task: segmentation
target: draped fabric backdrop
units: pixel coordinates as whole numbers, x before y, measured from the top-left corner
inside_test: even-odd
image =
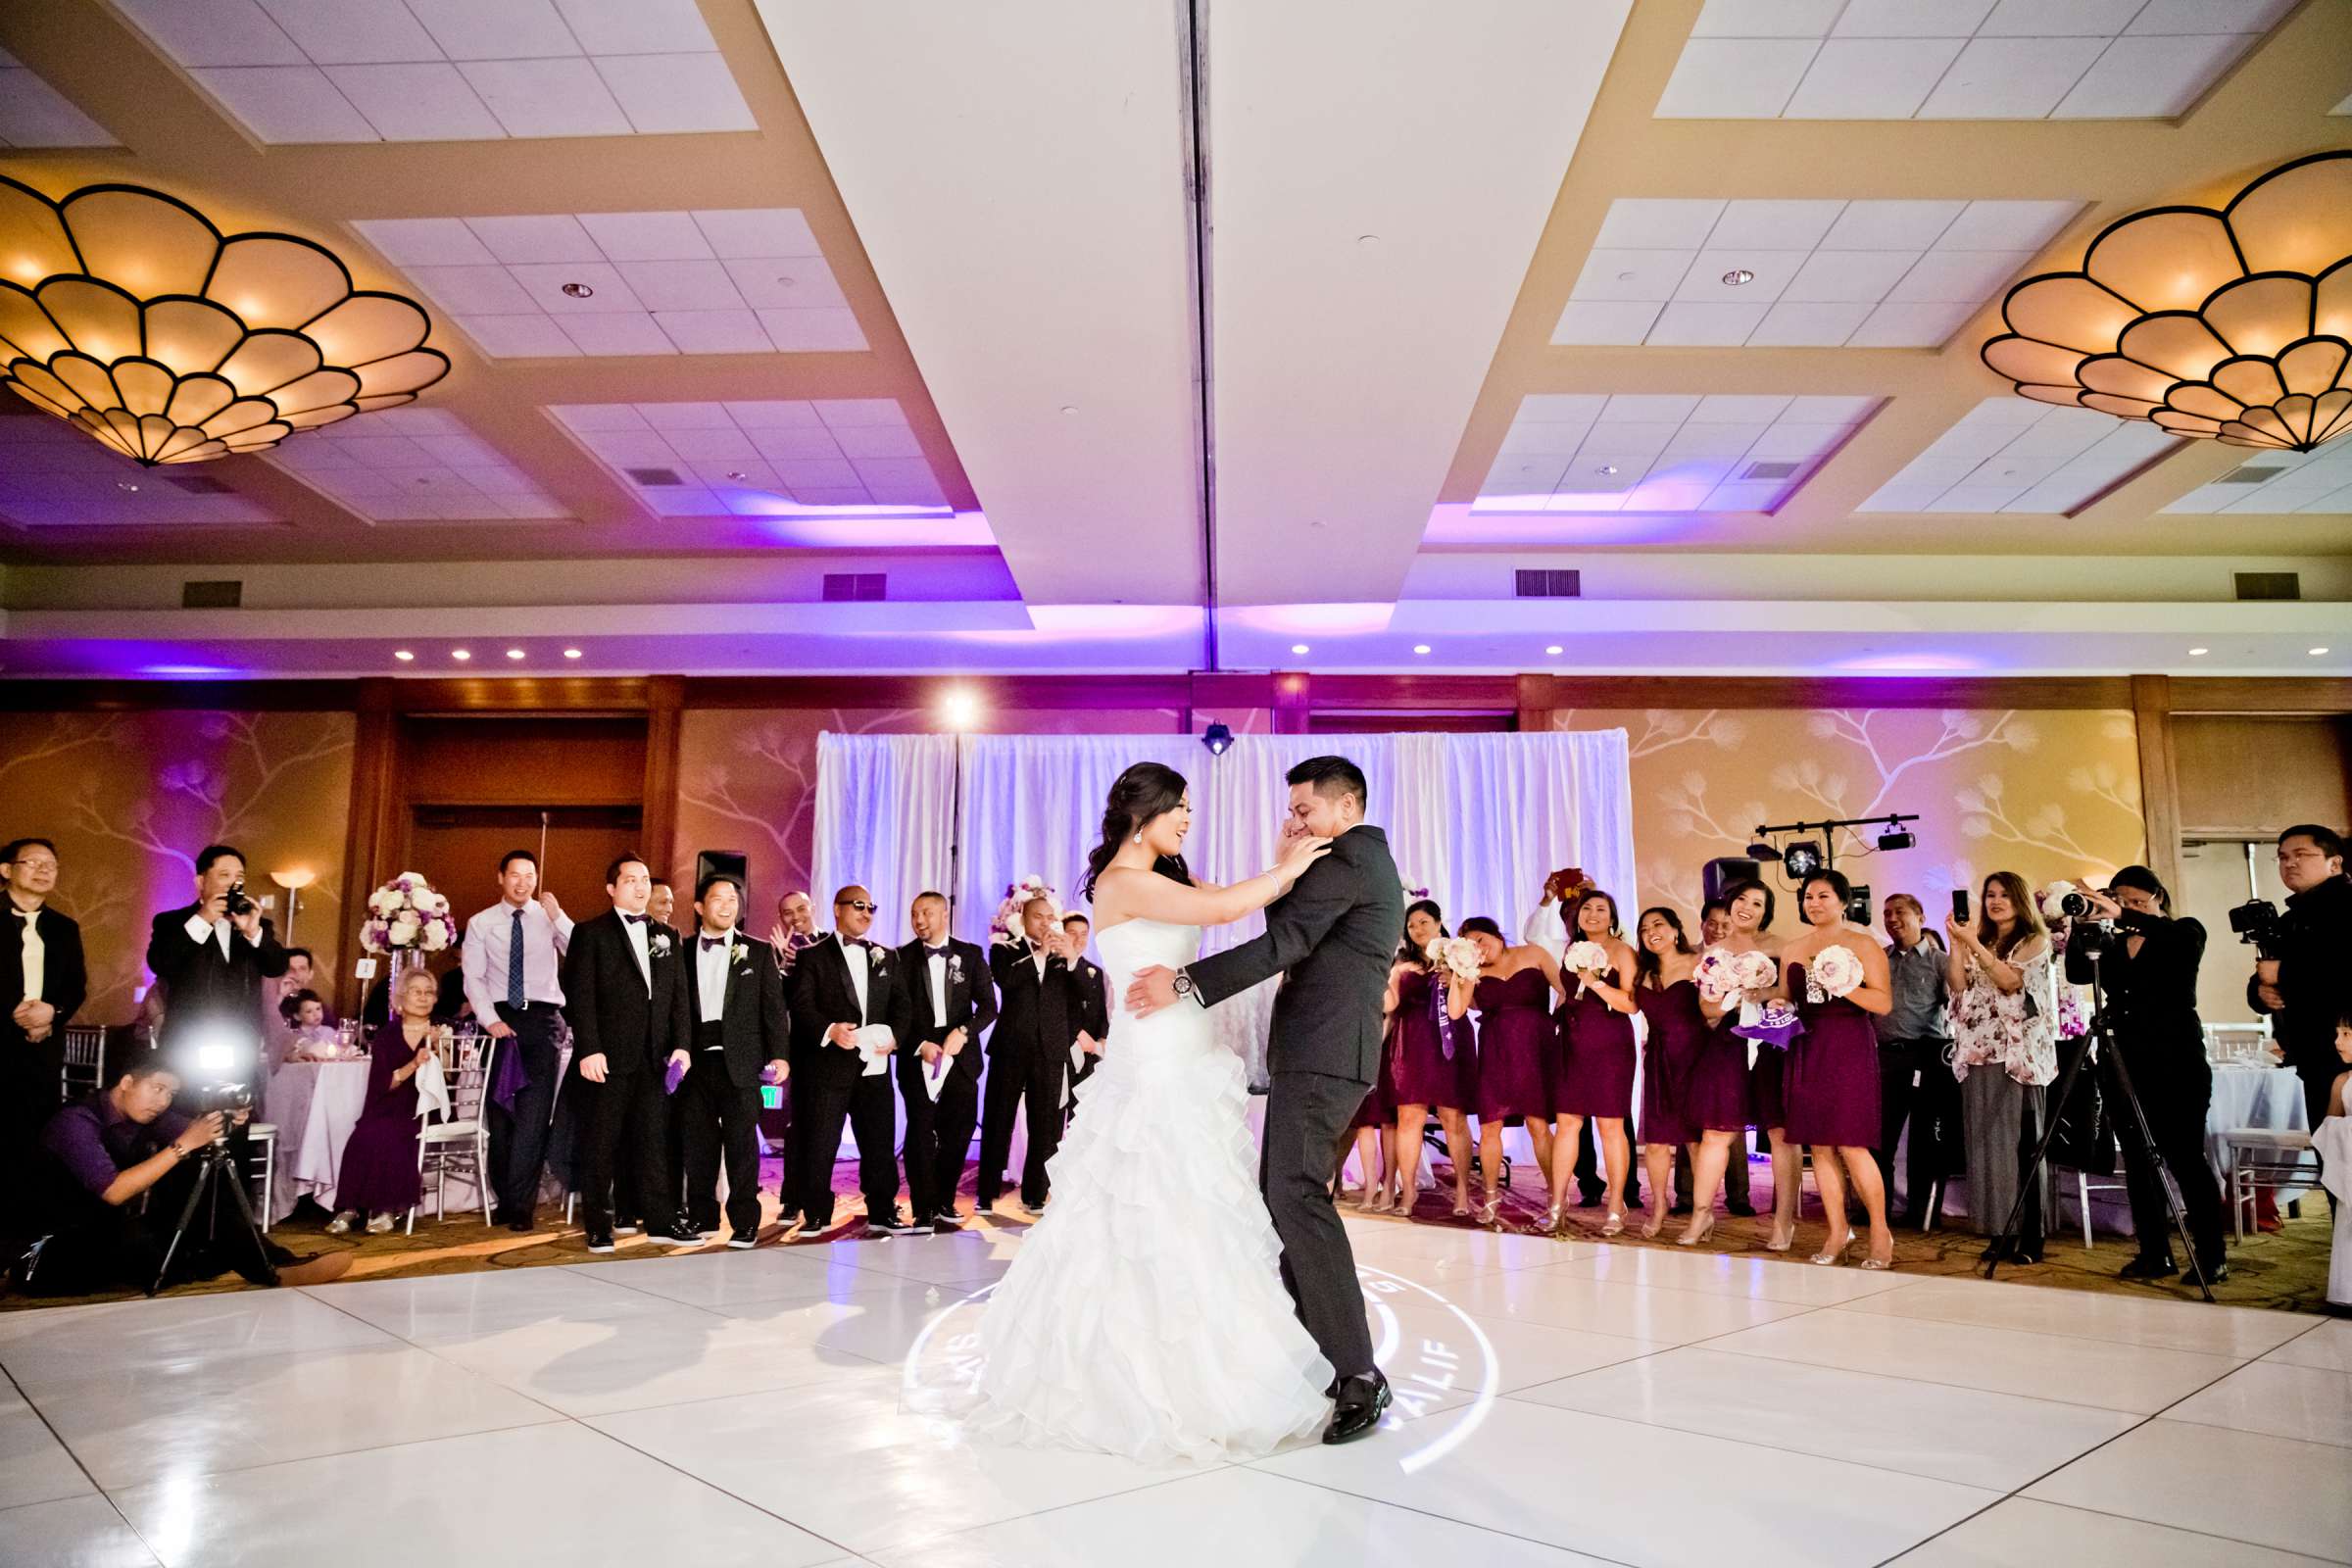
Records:
[[[894,944],[907,940],[906,904],[924,888],[947,889],[957,798],[961,804],[955,931],[979,944],[1008,882],[1040,873],[1071,908],[1110,784],[1136,760],[1162,760],[1191,780],[1196,815],[1186,858],[1202,879],[1229,884],[1270,866],[1287,804],[1286,770],[1307,757],[1335,753],[1350,758],[1367,775],[1370,819],[1386,828],[1404,883],[1429,888],[1454,925],[1467,914],[1491,914],[1514,937],[1548,872],[1580,865],[1630,911],[1641,906],[1635,881],[1627,733],[1619,730],[1505,735],[1241,736],[1223,757],[1211,757],[1193,737],[1176,735],[980,736],[822,735],[819,740],[814,880],[820,922],[834,888],[860,882],[882,903],[873,937]],[[1270,984],[1215,1010],[1220,1035],[1261,1074]],[[1234,946],[1263,929],[1257,917],[1206,933],[1207,952]]]

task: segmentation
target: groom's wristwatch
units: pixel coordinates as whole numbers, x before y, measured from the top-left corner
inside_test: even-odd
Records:
[[[1187,970],[1179,969],[1173,977],[1172,988],[1175,998],[1179,1000],[1190,998],[1198,1000],[1194,981]]]

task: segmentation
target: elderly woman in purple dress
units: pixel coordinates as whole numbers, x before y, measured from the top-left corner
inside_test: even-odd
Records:
[[[337,1177],[338,1213],[328,1229],[337,1234],[349,1231],[364,1215],[369,1234],[388,1233],[396,1217],[414,1208],[420,1199],[416,1074],[435,1051],[443,1030],[431,1021],[439,993],[436,977],[419,967],[404,973],[394,999],[394,1014],[371,1036],[368,1090],[362,1112],[346,1144]]]

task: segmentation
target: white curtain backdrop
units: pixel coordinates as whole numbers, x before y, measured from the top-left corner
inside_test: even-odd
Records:
[[[819,735],[811,894],[820,929],[831,929],[831,900],[835,890],[854,883],[866,887],[879,905],[870,938],[894,947],[912,939],[906,912],[915,893],[947,885],[954,819],[956,737],[924,735]]]

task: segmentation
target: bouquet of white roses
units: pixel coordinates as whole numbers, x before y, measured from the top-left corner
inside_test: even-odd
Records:
[[[457,941],[458,931],[447,900],[416,872],[402,872],[369,895],[368,902],[368,916],[360,934],[366,951],[381,954],[412,950],[430,953],[443,951]]]
[[[1601,944],[1588,940],[1580,940],[1569,945],[1563,956],[1562,964],[1564,969],[1578,976],[1578,996],[1584,995],[1586,978],[1605,971],[1609,966],[1609,954]]]
[[[1484,959],[1477,943],[1465,936],[1434,939],[1425,949],[1425,956],[1434,968],[1452,977],[1472,981],[1478,978]]]
[[[1815,987],[1828,998],[1844,998],[1861,985],[1864,975],[1863,962],[1848,947],[1833,943],[1819,951],[1806,966],[1809,989]]]
[[[1778,976],[1778,965],[1771,956],[1756,950],[1735,955],[1718,945],[1705,951],[1693,975],[1703,1000],[1720,1009],[1738,1002],[1740,1005],[1742,1023],[1754,1024],[1758,1010],[1751,995],[1770,990]]]
[[[1026,940],[1021,913],[1028,904],[1041,897],[1047,901],[1057,925],[1062,913],[1055,890],[1037,872],[1009,884],[992,921],[992,932],[995,942],[1002,944],[1017,944]]]
[[[2082,891],[2072,881],[2061,879],[2049,884],[2038,892],[2037,901],[2040,911],[2046,921],[2055,924],[2068,918],[2064,901],[2069,897],[2077,895]]]

